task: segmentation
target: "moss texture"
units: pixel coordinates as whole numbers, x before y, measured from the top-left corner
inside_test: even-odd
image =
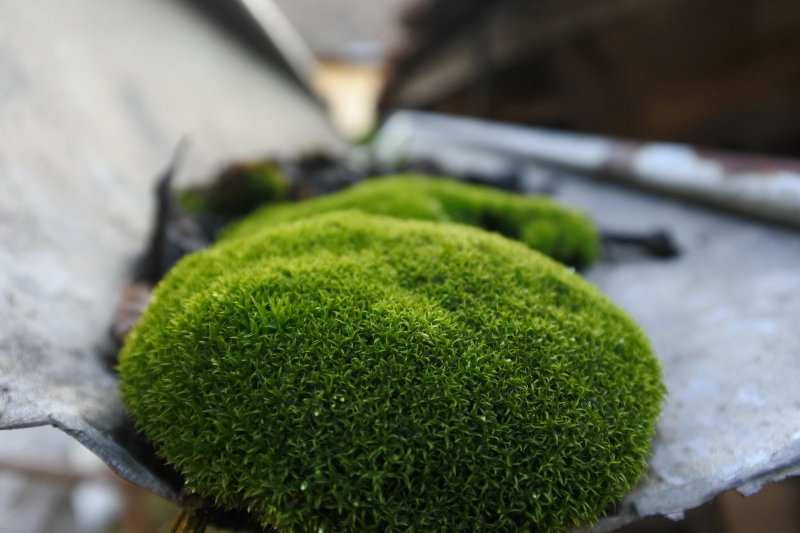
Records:
[[[129,336],[121,354],[122,396],[131,414],[165,459],[185,476],[187,487],[229,509],[246,509],[259,520],[282,531],[558,531],[595,521],[606,507],[629,491],[646,469],[645,459],[664,392],[658,365],[642,332],[628,317],[573,271],[511,240],[468,226],[396,219],[345,211],[308,218],[217,243],[213,248],[185,257],[157,287],[150,308]]]
[[[480,227],[523,242],[532,248],[566,264],[581,267],[593,261],[599,253],[599,239],[597,230],[586,216],[576,211],[568,209],[549,198],[518,195],[476,185],[470,185],[449,180],[410,175],[368,180],[343,191],[299,203],[267,206],[232,227],[228,232],[231,236],[239,236],[258,231],[262,227],[299,219],[311,215],[343,209],[356,209],[369,213],[408,219],[454,222]]]

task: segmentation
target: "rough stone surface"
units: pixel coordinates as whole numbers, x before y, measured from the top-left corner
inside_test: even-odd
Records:
[[[140,466],[119,443],[123,411],[117,398],[117,381],[103,355],[120,289],[128,280],[135,254],[143,248],[151,215],[154,178],[168,162],[180,138],[189,137],[192,147],[181,174],[204,177],[234,158],[325,148],[336,151],[343,148],[320,108],[275,69],[251,55],[184,2],[157,0],[79,0],[72,2],[3,2],[0,6],[0,428],[51,424],[66,430],[105,459],[117,472],[166,496],[174,497],[174,491]]]

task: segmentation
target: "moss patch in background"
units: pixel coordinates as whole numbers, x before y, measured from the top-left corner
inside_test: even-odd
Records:
[[[344,209],[356,209],[369,213],[408,219],[454,222],[480,227],[523,242],[530,247],[566,264],[581,267],[590,263],[599,255],[599,235],[591,221],[582,213],[565,207],[550,198],[518,195],[481,186],[465,184],[451,180],[408,175],[378,178],[365,181],[345,190],[298,203],[265,206],[226,231],[229,236],[239,236],[257,232],[261,228],[321,213]]]
[[[288,199],[289,187],[288,180],[277,162],[267,161],[256,161],[232,164],[223,170],[213,184],[182,189],[178,195],[179,203],[184,210],[190,213],[205,213],[229,218],[245,215],[261,205],[277,202],[283,202]]]
[[[646,470],[645,458],[664,394],[658,365],[640,328],[589,284],[565,267],[509,239],[462,225],[400,220],[345,210],[228,237],[210,249],[185,257],[157,287],[151,306],[129,336],[121,354],[122,396],[132,416],[168,462],[185,476],[187,487],[229,509],[244,509],[281,531],[559,531],[595,521],[607,506],[627,493]]]

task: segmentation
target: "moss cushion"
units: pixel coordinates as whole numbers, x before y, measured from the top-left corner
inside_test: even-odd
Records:
[[[185,257],[157,287],[150,308],[129,336],[121,354],[122,395],[132,416],[168,462],[185,476],[187,487],[229,509],[247,509],[255,518],[282,531],[558,531],[595,521],[606,507],[629,491],[646,469],[645,459],[664,392],[658,365],[640,328],[572,270],[512,240],[464,225],[409,221],[343,210],[226,239],[210,249]]]
[[[591,263],[599,254],[599,240],[598,233],[591,221],[582,213],[565,207],[550,198],[539,196],[525,196],[439,178],[430,178],[414,175],[401,175],[392,177],[367,180],[345,190],[298,203],[266,206],[227,231],[230,236],[240,236],[255,232],[264,227],[336,210],[356,209],[369,213],[408,219],[454,222],[480,227],[523,242],[529,246],[561,262],[578,267]]]

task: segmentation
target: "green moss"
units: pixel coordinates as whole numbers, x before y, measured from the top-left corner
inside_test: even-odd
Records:
[[[237,236],[249,234],[264,227],[321,213],[344,209],[358,209],[368,213],[393,216],[398,218],[456,222],[481,227],[521,241],[531,247],[559,261],[578,267],[589,264],[597,257],[599,250],[598,233],[589,219],[581,213],[566,208],[548,198],[517,195],[480,186],[470,185],[449,180],[407,175],[365,181],[346,190],[299,203],[267,206],[228,230],[228,235]]]
[[[646,470],[645,459],[664,392],[658,365],[642,332],[628,317],[573,271],[509,239],[463,225],[409,221],[345,211],[308,218],[224,242],[184,258],[158,286],[150,308],[129,336],[120,358],[121,393],[130,413],[165,458],[185,476],[187,487],[227,508],[245,510],[281,531],[558,531],[595,521],[609,504],[624,496]]]
[[[232,164],[223,170],[212,185],[189,188],[179,191],[178,200],[185,211],[196,213],[211,213],[228,217],[241,216],[264,204],[287,201],[289,189],[287,178],[276,163],[268,161],[256,161]]]

